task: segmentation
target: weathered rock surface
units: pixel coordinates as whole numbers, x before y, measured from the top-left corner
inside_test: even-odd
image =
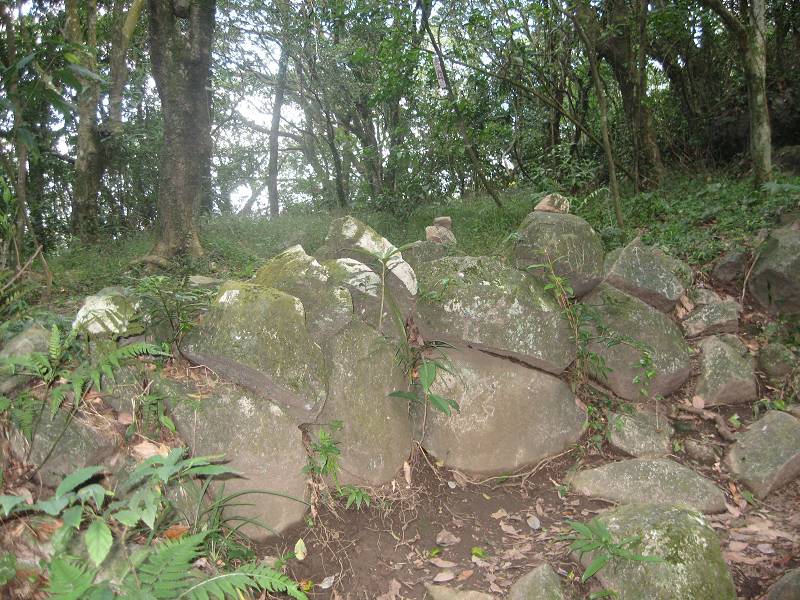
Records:
[[[691,283],[691,271],[687,265],[667,255],[657,248],[644,245],[638,237],[615,254],[612,261],[607,260],[606,282],[664,312],[670,312]]]
[[[712,272],[712,278],[719,283],[723,285],[728,285],[742,280],[744,276],[748,257],[748,253],[741,250],[732,250],[723,255],[716,263]]]
[[[514,583],[510,589],[506,600],[564,600],[564,595],[562,591],[559,577],[548,564],[543,564],[524,575]]]
[[[578,407],[568,386],[554,376],[473,350],[448,349],[446,353],[452,373],[440,371],[433,386],[433,391],[443,397],[455,400],[461,409],[448,417],[432,410],[428,411],[423,446],[448,466],[473,472],[510,471],[561,451],[580,438],[586,419],[585,413]],[[421,428],[422,416],[418,415],[417,426]]]
[[[696,307],[722,302],[722,298],[712,289],[698,286],[690,289],[687,294],[688,298]]]
[[[454,588],[426,583],[425,586],[427,594],[426,597],[431,600],[494,600],[495,596],[481,592],[466,590],[458,590]]]
[[[610,432],[609,440],[612,446],[635,457],[655,457],[664,456],[672,452],[671,440],[674,430],[665,416],[646,411],[636,411],[632,413],[610,413],[608,417]]]
[[[560,213],[569,213],[571,204],[569,199],[557,193],[552,193],[543,197],[537,204],[534,209],[536,211]]]
[[[427,226],[425,230],[426,236],[426,240],[438,244],[456,244],[456,239],[452,231],[448,228],[436,225]]]
[[[567,479],[572,490],[585,496],[598,497],[621,504],[653,503],[680,506],[708,513],[721,512],[725,510],[725,497],[723,492],[712,482],[679,463],[664,458],[654,459],[640,459],[636,458],[606,464],[599,467],[578,472]]]
[[[737,337],[730,335],[721,335],[704,338],[699,345],[702,353],[701,364],[701,372],[695,393],[703,399],[706,406],[725,404],[738,404],[755,401],[758,397],[754,371],[753,360],[744,344]]]
[[[195,363],[206,364],[225,379],[243,386],[262,399],[271,400],[283,406],[313,414],[325,399],[328,371],[321,349],[310,336],[305,323],[305,308],[299,299],[283,292],[250,283],[226,282],[201,323],[194,328],[183,341],[182,353]]]
[[[683,321],[682,325],[687,336],[692,337],[722,333],[738,333],[738,318],[742,306],[734,300],[724,300],[720,302],[703,304],[694,311]]]
[[[448,256],[452,247],[424,240],[420,240],[410,244],[404,248],[403,253],[404,258],[413,269],[417,272],[422,264]]]
[[[786,573],[777,581],[771,586],[764,600],[800,600],[800,568],[796,568]]]
[[[684,443],[685,450],[688,456],[694,460],[702,464],[714,464],[719,458],[713,447],[709,444],[697,440],[687,439]]]
[[[188,278],[188,282],[190,286],[194,287],[203,288],[215,288],[222,284],[224,280],[201,275],[193,275]]]
[[[378,485],[390,481],[410,453],[412,432],[406,402],[388,397],[390,392],[406,389],[407,380],[395,361],[395,347],[368,325],[355,320],[325,345],[325,352],[331,366],[329,391],[324,408],[316,421],[323,424],[338,420],[342,422],[344,428],[335,435],[340,442],[340,484],[352,483]]]
[[[0,359],[15,356],[24,356],[35,352],[44,353],[48,351],[50,332],[40,325],[34,323],[10,339],[0,350]],[[11,375],[11,370],[0,369],[0,394],[8,394],[15,388],[25,383],[29,378],[25,376]]]
[[[433,219],[433,225],[446,228],[447,229],[452,229],[452,218],[449,216],[440,216]]]
[[[353,302],[350,292],[344,287],[332,284],[329,270],[312,257],[308,255],[300,245],[295,245],[271,259],[257,271],[253,282],[266,288],[273,288],[299,298],[303,304],[309,333],[316,338],[327,338],[342,329],[353,317]]]
[[[551,294],[539,280],[488,257],[448,257],[423,264],[419,269],[420,284],[422,292],[418,301],[419,324],[425,338],[465,343],[495,353],[516,358],[536,367],[557,374],[563,371],[575,357],[575,346],[568,323]]]
[[[767,377],[772,382],[779,382],[789,375],[792,371],[798,367],[798,359],[789,347],[783,344],[775,342],[771,342],[762,348],[758,356],[758,367]]]
[[[634,382],[637,377],[643,380],[644,376],[640,363],[644,347],[649,351],[655,375],[649,382],[649,398],[659,395],[666,396],[678,389],[690,375],[689,349],[678,327],[667,316],[643,302],[611,286],[603,284],[582,300],[593,309],[599,320],[609,331],[611,335],[633,340],[640,348],[625,342],[610,346],[601,340],[589,344],[589,350],[600,356],[611,371],[605,378],[600,374],[594,374],[600,382],[606,384],[619,396],[628,400],[645,400],[641,392],[643,386]]]
[[[261,493],[239,497],[226,515],[255,519],[279,533],[302,520],[307,508],[305,502],[307,476],[302,472],[307,460],[300,429],[291,417],[277,405],[259,398],[235,385],[219,385],[211,395],[198,402],[185,400],[171,403],[176,427],[195,455],[225,454],[228,466],[241,475],[224,481],[224,495],[247,490],[276,492],[297,500]],[[243,528],[244,533],[259,540],[269,536],[269,530],[247,524]]]
[[[600,282],[603,276],[603,262],[604,252],[601,238],[585,220],[572,214],[533,211],[526,217],[518,231],[518,238],[514,250],[514,257],[517,267],[524,270],[531,265],[553,263],[553,270],[560,276],[567,278],[576,296],[580,297],[588,292]],[[536,273],[541,273],[543,269],[537,269]]]
[[[773,230],[762,247],[749,279],[748,287],[754,298],[766,309],[775,313],[796,314],[800,313],[800,227],[795,224]]]
[[[745,483],[758,498],[764,498],[773,491],[800,476],[800,420],[787,413],[779,411],[770,411],[751,425],[747,431],[738,435],[737,440],[730,448],[726,462],[733,475]]]
[[[126,335],[131,322],[135,318],[139,302],[130,290],[122,287],[106,287],[95,294],[87,297],[78,312],[73,324],[73,328],[81,328],[94,335],[106,335],[114,337]]]
[[[614,559],[598,572],[596,576],[602,586],[617,593],[620,600],[736,600],[736,592],[731,575],[722,556],[719,541],[714,531],[700,515],[692,511],[674,507],[653,505],[628,505],[608,511],[600,516],[615,540],[636,536],[641,540],[628,549],[638,555],[659,557],[664,560],[655,562]],[[595,556],[589,553],[581,560],[586,567]]]

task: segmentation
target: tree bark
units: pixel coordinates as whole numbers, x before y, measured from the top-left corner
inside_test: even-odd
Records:
[[[279,60],[277,77],[272,110],[272,115],[268,146],[269,150],[268,169],[268,192],[270,216],[274,218],[278,216],[280,209],[278,190],[278,159],[280,126],[281,114],[287,80],[288,53],[282,49]]]
[[[215,0],[195,0],[188,5],[178,0],[148,0],[150,51],[153,73],[161,103],[164,127],[164,140],[160,159],[159,190],[157,202],[159,215],[158,240],[151,253],[155,257],[166,260],[183,255],[198,257],[203,255],[197,220],[202,199],[209,187],[212,146],[211,129],[211,53],[215,23]]]

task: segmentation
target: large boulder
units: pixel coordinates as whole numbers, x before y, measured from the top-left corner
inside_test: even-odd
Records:
[[[668,459],[630,459],[606,464],[599,467],[581,471],[570,476],[568,481],[572,490],[582,495],[601,498],[621,504],[651,503],[658,504],[670,504],[709,513],[721,512],[725,510],[725,495],[713,482],[699,475],[687,467]]]
[[[665,313],[673,310],[677,302],[691,283],[691,271],[687,265],[669,256],[657,248],[643,244],[640,238],[638,237],[616,254],[611,262],[607,260],[606,282],[623,291],[642,300]]]
[[[426,226],[425,232],[426,234],[426,240],[437,244],[448,245],[452,245],[456,243],[456,239],[450,228],[437,225]]]
[[[514,358],[558,375],[571,363],[575,355],[575,345],[568,322],[564,317],[556,300],[538,279],[488,257],[448,257],[420,265],[419,272],[421,294],[418,301],[419,325],[425,337],[457,343],[464,342],[474,347]]]
[[[800,600],[800,568],[796,568],[786,573],[771,586],[764,600]]]
[[[325,349],[331,368],[329,391],[325,406],[317,420],[321,424],[342,421],[342,430],[337,436],[340,442],[340,484],[353,483],[379,485],[391,480],[410,453],[412,434],[407,405],[400,400],[388,397],[391,392],[407,389],[407,379],[395,361],[395,347],[371,327],[358,321],[354,321],[326,344]]]
[[[404,247],[403,254],[404,258],[417,273],[421,264],[427,262],[448,256],[451,252],[452,246],[442,244],[438,244],[427,240],[419,240]]]
[[[238,517],[255,520],[270,529],[246,523],[241,531],[257,540],[262,540],[274,532],[279,533],[301,521],[308,507],[305,502],[306,496],[307,476],[302,472],[307,460],[301,432],[296,423],[281,407],[266,400],[260,399],[245,389],[232,385],[224,384],[216,387],[211,395],[198,402],[189,400],[186,393],[170,393],[174,421],[179,433],[189,445],[194,455],[224,455],[228,466],[240,475],[224,480],[224,495],[250,491],[255,493],[240,496],[226,508],[226,517]]]
[[[47,353],[51,332],[35,322],[10,339],[0,350],[0,359],[6,359],[16,356],[24,356],[34,353]],[[8,394],[17,387],[30,380],[27,376],[13,375],[11,367],[2,367],[0,371],[0,394]]]
[[[350,292],[344,287],[332,284],[329,271],[314,258],[308,255],[300,245],[295,245],[271,259],[257,271],[253,282],[268,288],[273,288],[287,293],[300,299],[304,307],[308,330],[315,338],[327,338],[342,329],[353,318],[353,303]]]
[[[659,415],[654,412],[644,411],[635,411],[630,413],[609,413],[608,418],[610,432],[609,441],[612,446],[635,457],[646,458],[665,456],[672,451],[671,440],[674,430],[668,419],[663,415]]]
[[[738,321],[741,305],[733,299],[728,299],[717,302],[710,302],[698,305],[696,309],[683,321],[682,325],[687,337],[693,337],[722,333],[738,333]]]
[[[423,446],[447,466],[473,472],[511,471],[560,452],[579,439],[586,421],[586,415],[576,404],[574,396],[567,385],[552,375],[474,350],[447,349],[447,372],[440,369],[431,390],[442,397],[455,400],[461,409],[448,417],[429,408],[424,430]],[[421,430],[424,418],[418,414],[418,425]]]
[[[669,317],[640,300],[603,283],[583,300],[606,331],[605,335],[589,344],[588,349],[601,358],[608,373],[593,373],[594,377],[611,388],[614,393],[627,400],[644,400],[658,395],[666,396],[675,391],[686,381],[691,372],[688,347],[679,329]],[[649,355],[654,376],[647,381],[641,362],[645,352]],[[642,392],[644,387],[648,393],[646,398]],[[620,341],[610,345],[609,341]]]
[[[689,510],[662,505],[642,504],[624,506],[602,513],[599,518],[605,523],[614,540],[619,541],[629,538],[638,540],[627,549],[635,555],[660,557],[661,561],[638,561],[615,557],[598,572],[596,576],[603,588],[615,591],[619,600],[735,600],[737,596],[732,578],[723,558],[717,536],[701,515]],[[581,558],[586,567],[596,557],[593,552]]]
[[[585,220],[572,214],[540,211],[533,211],[525,219],[519,229],[513,253],[516,264],[520,269],[527,269],[532,265],[551,263],[556,274],[567,279],[575,295],[579,297],[587,293],[599,283],[603,276],[603,263],[604,251],[601,238]],[[548,267],[535,269],[539,273],[546,272]]]
[[[730,448],[725,462],[735,477],[745,483],[758,498],[764,498],[773,491],[800,476],[800,421],[788,413],[777,411],[770,411],[751,425],[747,431],[738,435],[737,440]]]
[[[131,323],[136,316],[140,302],[132,292],[126,288],[113,286],[104,288],[95,294],[86,297],[73,322],[73,328],[82,329],[91,334],[99,336],[120,337],[128,334]]]
[[[542,564],[526,574],[516,581],[509,590],[507,600],[564,600],[564,595],[562,591],[559,577],[548,564]]]
[[[306,414],[314,415],[326,397],[328,371],[321,348],[308,333],[304,305],[298,298],[277,290],[250,283],[226,282],[203,320],[184,339],[180,352],[196,364],[205,364],[223,377],[246,388],[261,399],[274,401],[281,405]]]
[[[749,279],[749,289],[754,298],[766,309],[775,313],[796,314],[800,313],[800,226],[794,224],[773,230],[762,247]]]
[[[721,335],[704,338],[699,345],[702,353],[701,364],[701,372],[695,393],[703,399],[706,406],[726,404],[738,404],[755,401],[757,397],[753,360],[744,344],[734,335]]]

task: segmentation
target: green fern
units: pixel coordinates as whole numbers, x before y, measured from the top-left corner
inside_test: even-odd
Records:
[[[196,583],[177,597],[178,599],[185,598],[195,600],[207,600],[211,598],[240,598],[240,592],[258,590],[277,593],[284,593],[297,600],[307,600],[306,594],[299,589],[297,582],[276,570],[265,565],[253,564],[244,564],[236,572],[222,573]]]
[[[86,593],[92,588],[96,572],[77,562],[63,558],[54,558],[49,565],[49,585],[47,590],[53,600],[77,600],[85,597]]]
[[[130,574],[123,582],[123,589],[132,597],[146,596],[161,600],[172,600],[191,587],[196,578],[192,573],[192,563],[202,555],[202,546],[207,533],[201,533],[195,535],[187,536],[179,540],[165,541],[149,554],[145,561],[134,574]]]

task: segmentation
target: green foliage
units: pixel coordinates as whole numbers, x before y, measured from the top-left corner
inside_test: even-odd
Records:
[[[168,276],[149,276],[142,279],[137,286],[136,291],[141,303],[141,308],[148,319],[147,327],[162,333],[168,343],[179,343],[181,339],[191,328],[197,316],[206,309],[214,291],[200,288],[194,289],[186,285],[185,281],[177,282]]]
[[[570,550],[576,553],[579,558],[586,554],[593,554],[592,560],[583,573],[581,581],[586,582],[611,561],[617,559],[644,562],[661,562],[663,558],[652,556],[645,556],[634,553],[632,549],[640,542],[640,537],[636,536],[627,537],[616,542],[604,522],[597,517],[586,523],[571,521],[566,522],[574,532],[561,538],[571,541]]]
[[[364,490],[358,486],[350,485],[346,485],[338,488],[338,493],[340,497],[346,499],[346,503],[345,508],[348,509],[355,504],[356,509],[360,511],[362,504],[369,508],[371,501],[371,496]]]

